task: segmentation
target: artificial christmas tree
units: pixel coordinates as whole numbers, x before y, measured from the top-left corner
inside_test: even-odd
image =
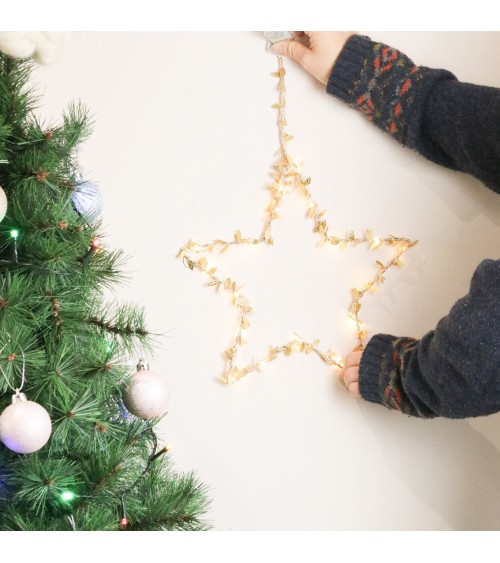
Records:
[[[122,252],[108,251],[102,243],[99,205],[93,205],[100,195],[82,178],[76,158],[77,147],[89,134],[89,117],[83,106],[71,106],[59,127],[43,127],[33,114],[37,99],[28,85],[33,62],[16,60],[0,53],[0,183],[6,196],[0,206],[7,211],[0,225],[0,441],[0,530],[199,530],[208,528],[202,519],[208,504],[205,488],[192,474],[179,475],[170,466],[168,448],[159,446],[154,428],[163,413],[163,403],[136,416],[124,406],[147,400],[147,383],[133,389],[130,362],[151,352],[151,336],[146,329],[142,309],[132,305],[118,306],[105,303],[103,291],[121,281]],[[151,377],[152,384],[163,386],[156,375]],[[82,194],[92,201],[82,202]]]

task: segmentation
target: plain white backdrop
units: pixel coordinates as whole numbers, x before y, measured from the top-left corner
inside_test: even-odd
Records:
[[[270,108],[276,101],[275,57],[266,52],[262,32],[108,32],[74,32],[57,63],[36,69],[35,78],[43,95],[39,114],[56,121],[69,101],[81,99],[95,117],[95,132],[81,150],[81,167],[102,189],[108,246],[126,250],[130,283],[119,291],[119,298],[145,305],[151,329],[166,334],[150,367],[167,378],[171,391],[169,410],[160,434],[175,447],[171,455],[179,470],[194,470],[209,487],[213,502],[209,517],[217,530],[442,530],[499,529],[500,495],[498,487],[500,416],[461,421],[412,419],[349,396],[331,371],[314,356],[281,359],[261,373],[229,387],[217,382],[223,366],[221,354],[232,338],[236,316],[225,297],[207,289],[201,276],[186,269],[175,255],[188,237],[201,242],[217,238],[231,238],[236,228],[248,236],[259,236],[268,194],[265,189],[278,144],[275,111]],[[466,294],[473,271],[482,258],[498,258],[500,247],[500,198],[468,176],[440,168],[400,145],[334,98],[292,63],[286,61],[289,132],[295,136],[289,150],[303,162],[315,199],[327,209],[327,219],[338,234],[370,228],[379,235],[393,234],[421,240],[406,256],[402,270],[391,270],[381,291],[367,299],[363,317],[371,331],[419,337],[435,326],[457,299]],[[350,288],[368,279],[376,256],[361,249],[332,252],[318,248],[301,200],[290,195],[274,232],[275,247],[232,251],[220,261],[221,269],[242,283],[256,310],[246,354],[250,357],[289,339],[294,330],[346,355],[355,343],[346,313]],[[444,32],[366,32],[362,32],[402,50],[418,64],[449,69],[461,80],[500,87],[500,33]]]

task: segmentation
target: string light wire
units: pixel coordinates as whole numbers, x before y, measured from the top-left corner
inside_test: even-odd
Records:
[[[369,249],[374,251],[384,246],[390,247],[393,251],[392,256],[386,263],[375,260],[376,275],[370,280],[359,287],[351,289],[351,301],[347,314],[354,322],[357,344],[354,350],[363,350],[368,331],[360,316],[363,298],[373,288],[384,283],[386,272],[390,269],[401,265],[401,257],[418,242],[407,238],[390,235],[384,238],[375,236],[370,229],[366,229],[363,235],[357,236],[352,230],[345,236],[334,236],[325,218],[326,210],[321,208],[314,199],[310,190],[311,179],[301,174],[299,167],[288,152],[288,143],[294,138],[287,133],[285,70],[282,57],[277,56],[278,70],[272,74],[278,78],[278,102],[271,107],[278,110],[278,128],[280,149],[273,170],[273,182],[269,189],[271,194],[261,234],[257,237],[243,237],[240,230],[235,231],[233,240],[215,239],[207,243],[198,243],[190,239],[180,250],[178,256],[186,267],[192,271],[196,270],[208,277],[208,286],[229,294],[233,306],[240,310],[235,337],[228,349],[224,351],[225,363],[222,379],[225,383],[233,383],[250,373],[261,370],[265,364],[275,360],[281,355],[288,356],[294,353],[316,354],[326,365],[342,368],[344,359],[330,348],[324,351],[319,348],[319,340],[307,341],[295,333],[292,340],[280,346],[270,346],[267,355],[242,367],[236,364],[239,349],[245,343],[244,334],[250,326],[249,317],[253,311],[249,301],[241,292],[242,287],[230,278],[224,279],[216,275],[217,268],[209,265],[207,256],[217,253],[222,254],[235,245],[273,245],[272,224],[279,217],[278,212],[281,201],[289,193],[295,191],[305,199],[307,206],[307,216],[314,222],[313,231],[319,235],[322,243],[343,249],[364,243]]]

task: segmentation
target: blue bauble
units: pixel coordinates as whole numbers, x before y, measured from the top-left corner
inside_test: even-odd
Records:
[[[94,184],[90,182],[84,181],[80,175],[74,177],[75,189],[72,195],[72,199],[75,210],[84,218],[88,220],[91,220],[99,217],[102,211],[102,197],[100,189]]]

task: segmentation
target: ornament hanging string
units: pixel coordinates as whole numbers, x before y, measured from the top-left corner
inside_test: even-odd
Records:
[[[25,366],[26,364],[24,351],[22,349],[21,352],[23,359],[22,373],[21,384],[19,387],[14,387],[10,382],[2,366],[0,364],[0,370],[6,382],[10,389],[11,389],[15,392],[16,396],[19,396],[22,389],[23,389],[25,382]],[[0,350],[0,355],[7,345],[7,342]],[[8,342],[10,342],[10,338],[9,336]]]
[[[233,240],[215,239],[207,243],[198,243],[190,239],[180,250],[178,256],[189,270],[197,270],[208,277],[208,286],[213,287],[230,295],[233,306],[239,309],[239,318],[235,338],[230,346],[224,353],[226,362],[222,379],[225,383],[232,383],[252,372],[261,371],[265,364],[275,360],[281,355],[288,356],[294,353],[316,354],[326,364],[333,367],[343,367],[343,358],[331,349],[324,351],[319,348],[319,339],[309,342],[297,334],[288,342],[280,346],[270,346],[268,355],[243,367],[236,366],[236,361],[239,349],[247,341],[243,338],[250,325],[249,316],[253,311],[248,298],[241,293],[242,287],[230,278],[223,278],[216,275],[217,268],[209,264],[207,256],[217,253],[222,254],[235,245],[273,245],[272,224],[279,216],[279,206],[283,198],[293,190],[305,199],[307,207],[307,216],[314,222],[313,231],[319,235],[321,244],[333,246],[342,249],[365,243],[372,252],[384,246],[391,247],[394,251],[392,257],[385,263],[375,260],[376,275],[362,286],[351,289],[351,301],[347,314],[354,322],[357,345],[353,350],[363,350],[368,331],[360,316],[363,298],[371,290],[384,283],[386,271],[400,265],[402,256],[418,242],[405,237],[388,236],[384,238],[375,236],[370,229],[366,229],[363,235],[356,236],[353,230],[346,236],[334,236],[325,218],[326,209],[322,209],[313,198],[309,186],[312,178],[303,176],[300,171],[300,167],[289,154],[287,144],[294,138],[286,132],[287,123],[285,111],[286,105],[285,70],[282,57],[277,56],[278,70],[272,74],[278,78],[278,102],[271,107],[278,110],[279,153],[273,172],[273,182],[269,189],[271,196],[267,209],[262,232],[259,237],[243,237],[240,230],[235,231]]]
[[[22,349],[23,362],[21,383],[20,387],[14,387],[9,380],[1,364],[0,370],[7,384],[14,392],[11,405],[5,408],[0,415],[0,441],[8,448],[16,453],[25,454],[32,453],[42,448],[49,440],[52,430],[50,415],[43,406],[33,401],[29,401],[24,393],[20,393],[25,383],[25,370],[26,364],[24,351]],[[0,353],[4,350],[7,344],[1,348]],[[10,334],[8,340],[10,343]]]

